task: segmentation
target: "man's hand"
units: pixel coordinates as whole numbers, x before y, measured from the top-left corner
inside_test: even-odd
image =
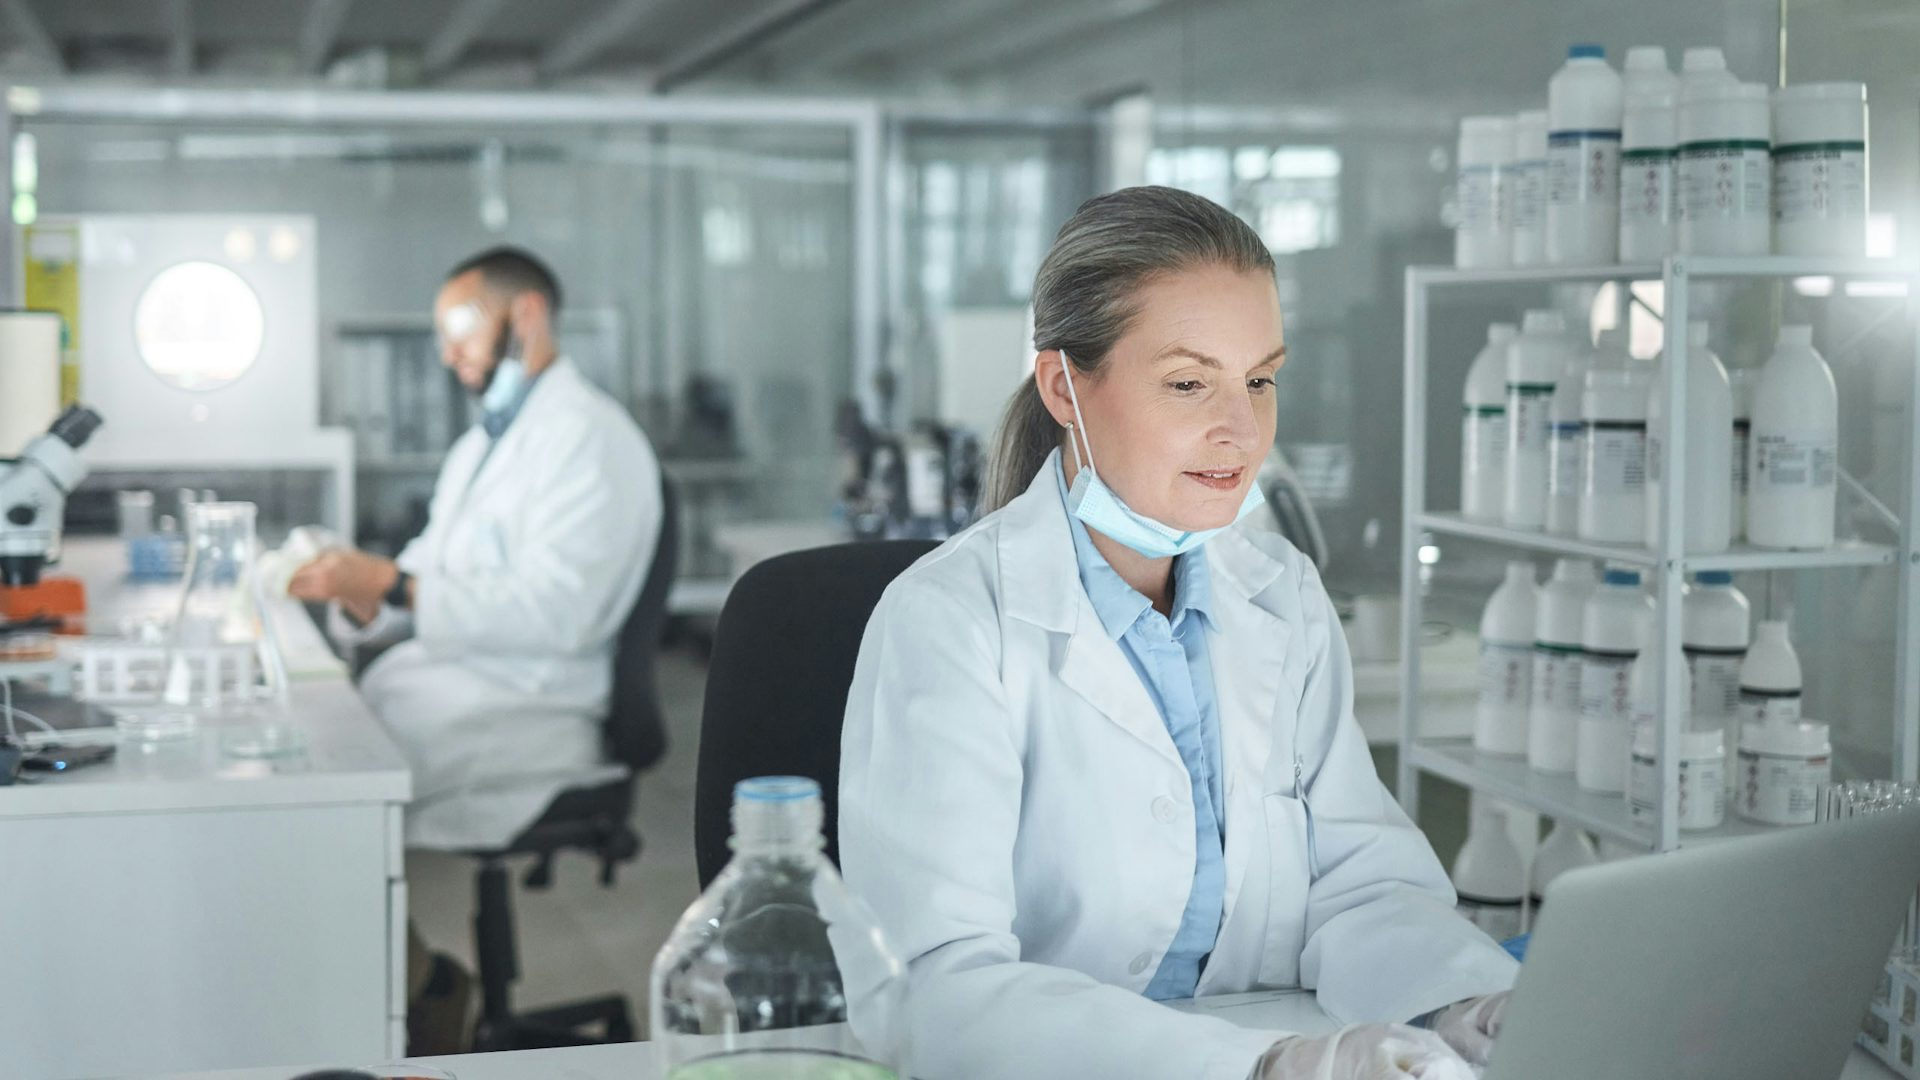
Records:
[[[288,594],[303,601],[338,601],[348,616],[364,626],[378,615],[384,596],[398,578],[400,568],[391,560],[350,549],[338,549],[325,552],[295,571],[288,585]]]

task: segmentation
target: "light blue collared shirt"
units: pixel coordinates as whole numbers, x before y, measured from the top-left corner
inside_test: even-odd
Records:
[[[1144,994],[1152,1000],[1193,998],[1202,969],[1216,941],[1223,917],[1225,893],[1224,828],[1220,726],[1216,693],[1206,636],[1215,623],[1210,611],[1210,578],[1203,549],[1174,557],[1172,619],[1160,615],[1145,596],[1134,590],[1094,547],[1085,525],[1068,515],[1081,581],[1104,630],[1117,642],[1154,703],[1186,767],[1192,787],[1197,855],[1189,898],[1176,936]],[[1056,460],[1056,478],[1064,506],[1067,496],[1063,469]]]

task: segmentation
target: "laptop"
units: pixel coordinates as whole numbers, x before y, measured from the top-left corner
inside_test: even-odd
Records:
[[[1484,1080],[1823,1080],[1840,1076],[1920,876],[1920,811],[1857,818],[1689,847],[1678,853],[1627,860],[1569,872],[1550,885]]]

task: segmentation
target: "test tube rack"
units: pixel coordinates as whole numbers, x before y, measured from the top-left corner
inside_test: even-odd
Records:
[[[1920,1043],[1920,889],[1910,902],[1877,991],[1871,1001],[1856,1042],[1901,1078],[1920,1080],[1920,1067],[1916,1067],[1916,1045]],[[1820,821],[1833,821],[1869,814],[1913,811],[1920,807],[1920,784],[1875,781],[1832,785],[1822,789],[1816,812]]]

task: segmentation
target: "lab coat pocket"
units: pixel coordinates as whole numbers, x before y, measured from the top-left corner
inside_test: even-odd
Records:
[[[458,543],[450,543],[446,554],[449,568],[457,572],[485,572],[505,569],[509,564],[506,530],[501,522],[490,517],[476,516],[471,520],[460,525]]]
[[[1259,981],[1266,986],[1298,986],[1300,954],[1304,943],[1308,893],[1312,878],[1310,817],[1305,802],[1288,794],[1266,794],[1263,801],[1268,843],[1269,878],[1267,893],[1267,922]]]

